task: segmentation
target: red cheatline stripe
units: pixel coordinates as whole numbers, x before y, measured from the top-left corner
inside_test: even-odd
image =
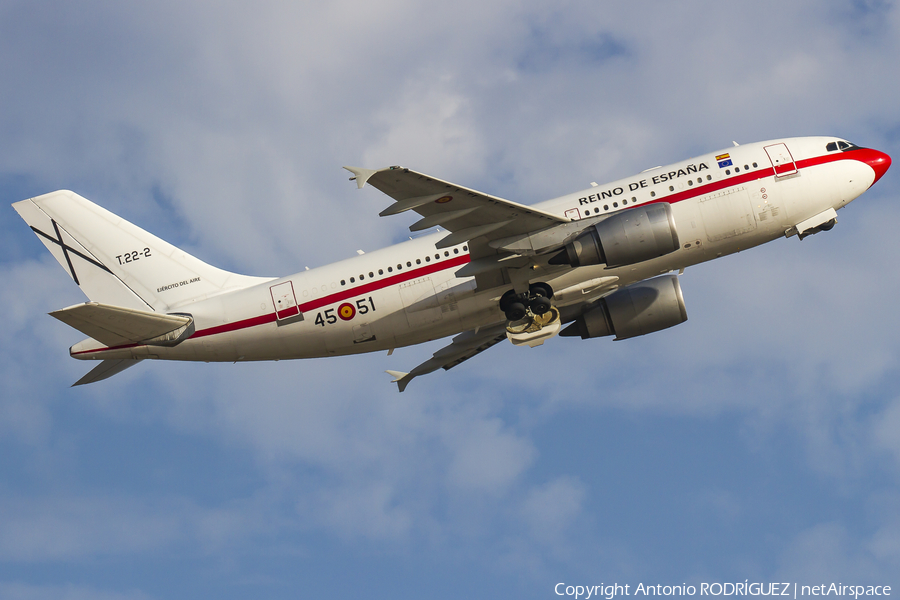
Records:
[[[325,306],[340,302],[356,296],[367,294],[388,287],[444,270],[466,264],[470,259],[468,253],[442,261],[437,261],[431,264],[402,273],[353,287],[301,304],[300,308],[301,312],[309,312]],[[221,325],[196,332],[190,339],[232,331],[269,323],[275,321],[275,315],[273,313],[249,319]]]
[[[430,274],[465,264],[470,261],[469,254],[464,254],[382,279],[343,290],[338,292],[300,305],[300,311],[306,312],[345,300],[352,297],[369,293]],[[728,177],[722,180],[708,183],[647,202],[645,204],[661,202],[675,203],[711,193],[719,190],[768,177],[774,174],[773,167],[763,167],[750,172]],[[273,312],[251,318],[204,329],[193,333],[191,339],[253,327],[274,322],[277,316]],[[858,148],[852,150],[795,161],[798,170],[841,160],[855,160],[853,153],[865,153],[866,149]],[[83,354],[136,347],[140,344],[131,344],[121,346],[78,352],[73,354]]]
[[[95,353],[98,352],[103,352],[109,350],[117,350],[133,348],[142,346],[144,344],[133,343],[124,345],[112,347],[107,347],[96,349],[77,352],[72,353],[70,350],[70,356]]]
[[[773,167],[769,166],[744,173],[728,176],[724,179],[701,185],[657,199],[652,200],[644,204],[664,202],[672,204],[738,185],[769,177],[775,175]],[[798,171],[805,168],[842,160],[859,160],[850,155],[856,152],[862,151],[866,149],[855,149],[844,152],[826,155],[795,161]]]
[[[444,270],[460,266],[469,262],[470,258],[468,254],[458,256],[421,267],[382,279],[343,290],[338,292],[300,305],[300,310],[304,312],[311,311],[356,296],[365,294]],[[274,312],[246,319],[208,328],[195,332],[190,339],[197,338],[234,331],[271,323],[276,321],[276,316]],[[86,354],[137,347],[141,344],[130,344],[125,345],[78,352],[72,354]]]

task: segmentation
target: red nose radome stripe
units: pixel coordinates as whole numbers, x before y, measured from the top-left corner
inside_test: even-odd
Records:
[[[890,156],[877,150],[865,148],[852,151],[855,159],[865,163],[871,167],[875,173],[875,177],[872,183],[872,185],[882,178],[890,167],[892,163]]]

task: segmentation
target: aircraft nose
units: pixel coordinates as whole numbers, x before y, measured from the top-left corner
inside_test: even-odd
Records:
[[[892,162],[890,156],[885,153],[876,150],[866,149],[865,154],[861,159],[872,168],[875,173],[875,177],[871,185],[873,185],[884,175],[891,165]]]

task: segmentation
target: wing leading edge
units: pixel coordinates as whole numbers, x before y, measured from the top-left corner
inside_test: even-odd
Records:
[[[382,217],[412,210],[423,217],[409,228],[416,231],[439,226],[451,233],[437,243],[437,247],[442,248],[483,237],[490,241],[533,232],[556,224],[569,222],[570,219],[464,187],[401,167],[397,166],[378,170],[344,167],[353,174],[359,188],[368,183],[393,199],[395,203],[380,213]]]

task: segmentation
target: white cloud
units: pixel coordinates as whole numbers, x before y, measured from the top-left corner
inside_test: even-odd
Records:
[[[810,0],[796,3],[764,2],[746,10],[722,3],[447,4],[338,2],[324,5],[161,3],[145,8],[105,3],[5,3],[0,10],[0,76],[7,85],[0,113],[1,169],[49,187],[70,187],[212,263],[259,274],[284,273],[377,247],[405,234],[408,218],[376,219],[385,201],[374,190],[357,191],[340,165],[378,167],[398,163],[514,200],[532,202],[719,146],[773,136],[831,132],[895,151],[898,95],[893,78],[898,12],[893,6],[866,15]],[[598,506],[587,474],[543,462],[553,444],[535,431],[549,419],[600,413],[615,418],[702,418],[713,428],[725,414],[747,421],[737,447],[764,448],[777,434],[800,438],[807,454],[795,460],[842,490],[861,477],[895,488],[897,411],[893,375],[897,370],[894,183],[890,175],[842,214],[836,231],[798,243],[794,238],[691,270],[682,278],[691,321],[675,329],[630,342],[552,340],[538,350],[498,347],[449,372],[419,379],[401,396],[380,371],[413,366],[433,352],[430,346],[379,356],[258,365],[143,364],[96,387],[62,392],[92,365],[67,360],[64,348],[81,338],[43,313],[83,299],[52,259],[2,267],[0,295],[7,314],[0,423],[3,440],[52,455],[48,469],[80,463],[78,429],[56,407],[64,401],[89,414],[100,431],[127,425],[186,436],[209,448],[247,451],[259,480],[255,498],[241,502],[225,494],[208,509],[138,500],[92,500],[94,482],[72,482],[64,502],[8,500],[4,557],[30,556],[33,561],[74,561],[101,555],[146,556],[176,544],[199,545],[218,557],[281,528],[355,542],[436,548],[436,562],[457,550],[491,566],[500,560],[521,574],[587,548]],[[783,554],[783,570],[818,575],[818,564],[875,574],[896,563],[892,525],[883,508],[872,510],[873,534],[849,519],[807,527]],[[738,503],[733,489],[717,489],[699,498],[718,522],[735,523],[755,508]],[[639,562],[627,547],[614,549],[622,569]],[[68,589],[6,586],[11,596]],[[565,538],[580,525],[584,537]]]

